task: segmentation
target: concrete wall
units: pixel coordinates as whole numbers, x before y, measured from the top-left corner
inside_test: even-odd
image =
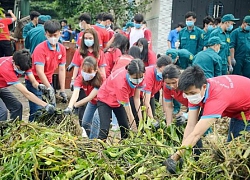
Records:
[[[171,29],[171,23],[172,17],[171,19],[172,9],[172,0],[154,0],[152,4],[151,5],[152,8],[150,12],[148,12],[145,16],[146,22],[147,20],[148,27],[152,32],[153,48],[154,52],[158,54],[165,54],[167,47],[167,38],[169,33]]]

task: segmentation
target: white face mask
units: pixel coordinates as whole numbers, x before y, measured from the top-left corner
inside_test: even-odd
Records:
[[[200,96],[202,95],[200,93],[192,95],[187,95],[184,93],[183,92],[183,97],[187,98],[189,102],[189,103],[194,104],[198,104],[203,100],[204,96]]]
[[[50,44],[54,45],[58,42],[59,38],[58,36],[58,38],[54,37],[47,37],[48,40]]]

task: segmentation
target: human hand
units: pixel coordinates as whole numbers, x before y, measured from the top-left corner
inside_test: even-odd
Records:
[[[228,68],[229,73],[232,74],[233,73],[233,69],[232,65],[229,65]]]
[[[67,115],[71,115],[73,112],[73,108],[67,107],[68,108],[64,109],[63,113]]]
[[[186,123],[187,121],[187,113],[183,113],[182,115],[176,117],[176,126],[180,126]]]
[[[74,89],[74,84],[75,80],[72,79],[70,84],[70,88],[72,92]]]
[[[181,42],[177,41],[175,43],[175,48],[178,49],[180,45],[180,43]]]
[[[236,65],[236,61],[235,58],[232,58],[231,61],[231,65],[234,66]]]
[[[53,114],[55,110],[55,107],[53,105],[49,104],[48,103],[45,107],[45,109],[48,113],[49,114]]]
[[[67,94],[64,92],[60,92],[59,96],[60,95],[61,98],[62,96],[62,101],[63,103],[67,103],[68,99],[67,98]]]

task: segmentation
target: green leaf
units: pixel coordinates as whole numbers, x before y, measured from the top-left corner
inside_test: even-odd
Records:
[[[113,179],[106,171],[103,176],[105,180],[113,180]]]
[[[46,161],[45,164],[47,165],[51,165],[52,162],[50,161]]]
[[[55,152],[55,149],[52,147],[47,147],[46,149],[42,150],[42,152],[41,153],[46,155],[47,154],[51,154]]]

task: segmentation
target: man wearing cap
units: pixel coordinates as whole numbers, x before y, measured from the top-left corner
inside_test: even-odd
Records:
[[[230,43],[230,48],[232,64],[234,65],[234,69],[233,74],[242,75],[246,77],[250,78],[250,16],[245,16],[241,26],[234,30],[230,35],[231,42]]]
[[[31,29],[27,34],[25,41],[25,47],[26,49],[30,49],[30,53],[32,54],[36,46],[47,39],[45,35],[45,32],[43,24],[47,21],[51,19],[51,16],[47,15],[40,15],[38,20],[38,24],[36,28]]]
[[[218,54],[218,53],[220,50],[220,49],[222,42],[219,37],[213,37],[208,40],[208,45],[207,43],[208,48],[205,50],[200,52],[194,57],[193,64],[199,66],[204,72],[206,78],[210,78],[222,75],[220,61],[221,63],[221,58]]]
[[[227,14],[223,16],[221,21],[222,23],[220,26],[211,33],[210,37],[214,37],[215,36],[220,38],[220,40],[225,44],[222,44],[220,49],[219,56],[221,57],[222,61],[221,60],[222,75],[226,75],[228,69],[229,73],[231,73],[233,72],[233,68],[231,64],[230,52],[229,47],[230,39],[229,32],[232,31],[234,22],[240,19],[236,19],[232,14]]]
[[[23,30],[22,35],[25,40],[26,37],[28,32],[32,29],[36,27],[38,23],[38,18],[40,15],[40,13],[36,11],[32,11],[31,10],[30,15],[31,22],[30,22],[24,26]]]
[[[179,43],[180,41],[179,49],[186,49],[192,53],[194,55],[203,50],[204,45],[203,34],[202,30],[198,27],[193,24],[196,22],[196,15],[195,13],[190,11],[191,12],[187,12],[185,16],[187,26],[182,29],[179,34]],[[177,46],[176,48],[178,48]]]
[[[140,38],[144,38],[144,30],[142,26],[142,21],[143,23],[144,18],[142,14],[136,14],[134,17],[134,27],[132,28],[131,29],[129,37],[130,47],[132,47]]]
[[[194,57],[194,55],[192,53],[185,49],[168,49],[166,53],[166,55],[170,56],[172,59],[173,64],[176,64],[177,65],[183,70],[192,65],[192,61]]]

